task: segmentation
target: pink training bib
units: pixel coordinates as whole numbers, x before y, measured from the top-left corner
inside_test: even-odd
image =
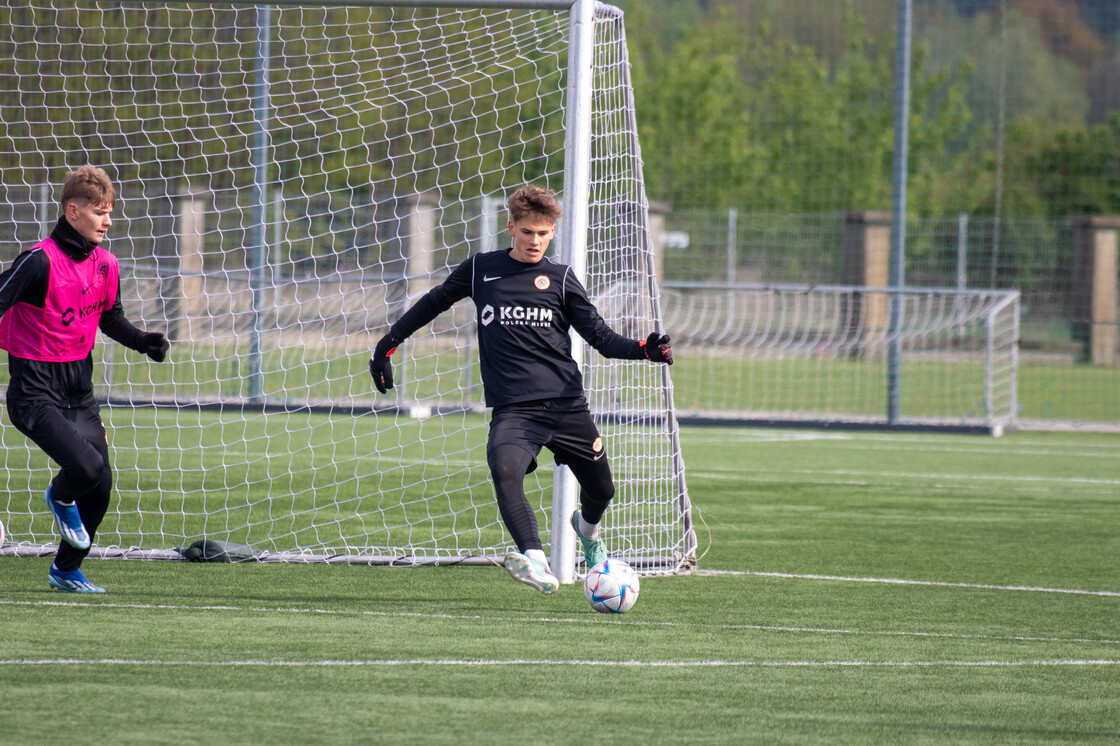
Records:
[[[83,359],[89,355],[94,345],[101,314],[115,303],[119,279],[119,266],[115,256],[98,246],[85,261],[75,262],[49,237],[31,248],[46,252],[50,266],[45,305],[40,308],[21,302],[14,304],[0,319],[0,348],[19,358],[49,362],[70,362]]]

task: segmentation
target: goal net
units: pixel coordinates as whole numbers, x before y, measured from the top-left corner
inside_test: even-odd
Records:
[[[574,195],[586,195],[587,234],[556,238],[586,261],[586,287],[614,329],[637,338],[662,328],[621,16],[612,6],[591,5],[591,50],[578,48],[574,9],[562,2],[467,3],[458,8],[264,4],[254,8],[228,4],[14,0],[0,10],[0,213],[15,233],[0,240],[3,265],[51,230],[58,215],[57,190],[68,170],[89,163],[107,168],[120,194],[107,246],[120,258],[125,314],[143,328],[165,331],[172,340],[169,362],[159,365],[104,338],[95,349],[95,378],[115,469],[114,499],[94,545],[100,556],[172,557],[199,538],[246,544],[260,559],[415,564],[494,563],[512,547],[497,512],[485,459],[487,416],[481,397],[473,306],[463,302],[405,344],[394,360],[398,387],[387,396],[376,395],[366,368],[374,343],[409,305],[473,252],[506,248],[504,195],[527,181],[558,190],[568,211]],[[618,492],[604,524],[609,550],[648,573],[681,571],[695,562],[695,544],[668,374],[664,367],[591,355],[584,362],[589,401],[611,450]],[[0,464],[9,553],[48,553],[58,540],[41,498],[56,466],[7,422],[0,432]],[[526,481],[547,548],[567,526],[552,515],[554,468],[542,454],[541,468]],[[576,95],[589,102],[587,142],[574,153],[565,145]],[[573,58],[591,60],[590,77],[570,73]]]
[[[1016,423],[1020,299],[1018,291],[959,290],[948,288],[907,288],[899,290],[853,286],[674,283],[664,290],[665,317],[684,356],[694,363],[679,382],[678,413],[681,417],[763,423],[907,427],[1001,433]],[[895,408],[889,403],[893,385]]]

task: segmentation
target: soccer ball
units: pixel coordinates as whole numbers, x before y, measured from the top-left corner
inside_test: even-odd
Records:
[[[623,613],[632,607],[638,598],[640,587],[639,576],[629,565],[619,560],[609,558],[592,567],[584,579],[584,587],[585,595],[592,608],[601,613]]]

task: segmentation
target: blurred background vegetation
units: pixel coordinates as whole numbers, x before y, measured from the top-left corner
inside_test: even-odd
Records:
[[[626,20],[649,195],[681,207],[734,207],[750,211],[815,212],[830,210],[884,210],[890,206],[897,0],[625,0]],[[908,205],[911,214],[929,217],[957,215],[1032,217],[1120,213],[1120,3],[1107,0],[914,0]]]
[[[798,213],[887,209],[890,205],[897,0],[622,0],[648,196],[678,208]],[[1120,213],[1120,4],[1113,0],[914,0],[908,211],[915,216],[1033,217]],[[171,182],[206,179],[211,190],[239,180],[235,153],[249,153],[254,132],[252,102],[258,10],[241,6],[53,4],[39,0],[10,0],[0,10],[0,177],[6,185],[51,183],[78,153],[116,165],[118,179]],[[275,166],[269,178],[309,193],[362,190],[390,178],[399,192],[444,188],[441,168],[454,168],[463,195],[500,192],[503,161],[499,132],[518,127],[539,86],[558,86],[560,76],[531,68],[492,70],[488,80],[449,77],[396,79],[362,60],[390,9],[330,8],[305,16],[326,30],[317,37],[291,34],[304,10],[274,7],[270,68],[283,72],[270,82]],[[481,15],[462,14],[456,24],[428,23],[422,10],[410,34],[393,31],[402,66],[437,35],[467,51],[489,30]],[[418,94],[447,112],[429,126],[434,147],[420,160],[418,144],[406,135],[426,113],[406,103]],[[473,149],[447,126],[461,115],[493,119]],[[556,171],[555,132],[541,141],[538,163],[521,174],[529,180]],[[330,68],[335,100],[324,102],[308,92],[328,84],[312,72]],[[110,77],[117,88],[102,92],[99,82]],[[441,148],[455,157],[440,167]]]

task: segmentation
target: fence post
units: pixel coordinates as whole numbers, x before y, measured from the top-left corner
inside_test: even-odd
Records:
[[[669,203],[657,201],[650,201],[648,207],[648,213],[651,248],[653,257],[655,281],[659,284],[664,280],[664,249],[667,215],[672,211]]]
[[[385,224],[391,237],[387,264],[392,267],[391,276],[386,277],[386,304],[388,309],[387,320],[390,324],[398,319],[413,303],[429,289],[434,266],[435,236],[435,211],[438,204],[434,197],[424,194],[413,194],[394,197],[389,200],[385,214],[380,218]]]
[[[193,329],[195,319],[202,318],[206,309],[203,251],[203,240],[208,193],[205,189],[188,186],[181,189],[176,200],[175,211],[175,234],[178,246],[178,271],[180,278],[181,303],[177,328],[172,328],[169,320],[169,335],[172,339],[193,342],[207,337],[202,329]]]
[[[885,288],[889,286],[891,214],[884,211],[847,212],[844,217],[844,243],[841,275],[843,284],[870,287]]]
[[[890,282],[891,214],[883,211],[845,212],[841,280],[842,284],[861,287],[887,288]],[[844,311],[847,338],[857,342],[853,347],[853,355],[862,356],[870,353],[865,347],[877,334],[881,344],[887,328],[887,295],[881,291],[867,298],[865,293],[852,293],[849,305]]]
[[[1072,229],[1072,285],[1073,308],[1072,331],[1074,339],[1083,340],[1083,359],[1094,365],[1112,365],[1117,363],[1118,341],[1118,237],[1120,233],[1120,216],[1071,216],[1066,220]]]
[[[738,212],[733,206],[728,209],[726,248],[726,281],[730,284],[737,282],[737,222]]]
[[[403,201],[405,252],[405,279],[407,283],[407,298],[409,306],[430,289],[433,269],[435,265],[436,227],[436,209],[438,204],[434,197],[426,194],[419,194],[407,197]]]
[[[960,212],[957,218],[958,229],[957,240],[956,267],[956,286],[959,291],[967,289],[968,264],[968,244],[969,214],[965,212]],[[959,295],[955,303],[958,314],[963,307],[963,299]],[[964,326],[960,325],[957,330],[958,337],[964,337]]]
[[[398,198],[394,209],[397,220],[402,276],[399,281],[399,288],[395,295],[398,299],[393,319],[398,318],[431,288],[435,260],[438,201],[432,194],[418,193]],[[413,355],[401,360],[402,384],[399,388],[399,401],[407,407],[410,416],[421,419],[430,416],[431,408],[417,403],[420,398],[417,372],[410,368]],[[413,345],[431,345],[435,338],[435,326],[430,326],[423,332],[412,337]]]

